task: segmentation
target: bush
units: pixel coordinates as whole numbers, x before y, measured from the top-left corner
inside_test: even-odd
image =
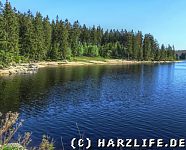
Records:
[[[4,68],[7,67],[12,64],[17,63],[28,62],[28,59],[24,57],[14,53],[7,52],[3,50],[0,50],[0,68]]]
[[[67,60],[71,60],[71,49],[69,48],[67,48],[66,54],[66,58]]]
[[[95,45],[90,45],[86,47],[87,50],[85,51],[87,52],[86,55],[92,57],[100,56],[99,55],[99,48]]]
[[[79,45],[77,51],[78,55],[77,53],[78,56],[83,56],[84,52],[84,48],[83,45]]]
[[[18,141],[17,139],[17,143],[11,143],[13,137],[18,130],[22,125],[23,121],[18,121],[19,114],[17,113],[8,112],[4,117],[0,112],[0,146],[0,150],[18,150],[27,149],[28,145],[31,141],[31,137],[30,139],[31,134],[29,133],[24,133],[26,134],[22,137],[19,137]],[[48,137],[47,136],[43,136],[42,142],[38,148],[38,150],[54,150],[54,147],[53,142],[50,142]],[[35,150],[37,149],[35,148],[34,148]],[[32,149],[31,147],[30,149]]]

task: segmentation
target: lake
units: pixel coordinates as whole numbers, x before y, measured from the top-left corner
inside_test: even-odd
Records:
[[[38,73],[30,75],[19,75],[0,78],[0,112],[5,113],[9,111],[15,111],[20,113],[20,118],[25,120],[23,127],[19,130],[21,134],[27,131],[32,131],[32,144],[29,146],[38,145],[41,141],[42,135],[48,135],[53,138],[57,149],[62,149],[61,142],[62,137],[65,149],[71,149],[70,144],[72,138],[79,137],[78,128],[83,135],[90,138],[94,141],[100,138],[135,138],[139,139],[148,138],[162,138],[166,139],[175,138],[186,138],[186,62],[178,62],[180,63],[158,64],[149,64],[117,65],[77,66],[69,67],[45,68],[39,69]]]

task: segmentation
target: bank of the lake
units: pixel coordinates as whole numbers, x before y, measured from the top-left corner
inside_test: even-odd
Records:
[[[48,67],[68,66],[73,66],[92,65],[121,65],[136,64],[155,63],[166,63],[179,62],[177,61],[138,61],[132,60],[114,59],[95,58],[83,57],[79,57],[75,58],[71,61],[45,61],[35,62],[25,63],[15,64],[10,66],[6,68],[0,69],[0,76],[18,74],[29,74],[36,73],[39,68]]]

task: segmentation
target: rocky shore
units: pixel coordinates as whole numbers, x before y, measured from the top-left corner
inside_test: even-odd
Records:
[[[0,69],[0,76],[8,75],[19,74],[32,74],[37,72],[39,68],[48,67],[66,66],[72,66],[89,65],[122,65],[133,64],[137,64],[152,63],[150,64],[157,63],[168,63],[177,62],[175,61],[130,61],[118,59],[105,59],[105,61],[90,60],[82,61],[72,61],[70,62],[66,61],[62,61],[46,62],[28,63],[24,63],[20,64],[12,65],[10,67],[2,69]]]
[[[7,68],[1,69],[0,71],[0,75],[5,75],[20,74],[29,74],[36,73],[38,69],[39,68],[37,64],[28,64],[24,63],[26,64],[21,64],[13,65]]]

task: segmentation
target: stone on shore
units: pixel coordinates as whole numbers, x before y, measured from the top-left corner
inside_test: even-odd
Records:
[[[14,65],[13,67],[13,65],[5,69],[0,70],[0,74],[4,75],[8,74],[6,75],[19,74],[29,74],[36,73],[38,69],[38,66],[35,64],[28,64],[24,63],[26,64]]]

